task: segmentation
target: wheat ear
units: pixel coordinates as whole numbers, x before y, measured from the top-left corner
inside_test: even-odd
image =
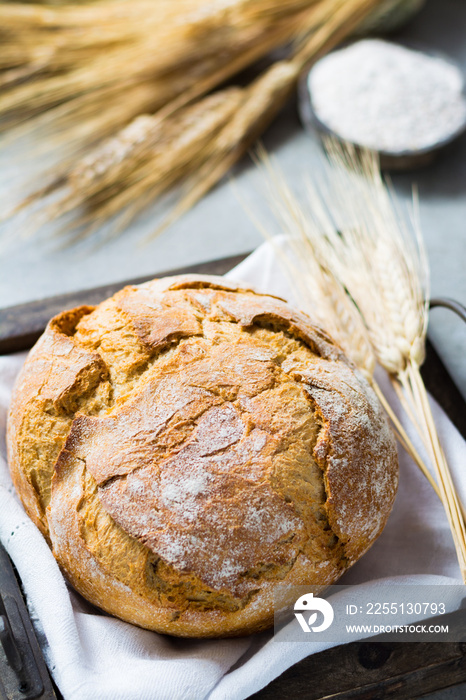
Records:
[[[364,151],[358,154],[354,148],[329,141],[327,147],[331,166],[328,172],[328,187],[324,190],[320,199],[332,222],[320,240],[321,254],[353,298],[364,319],[379,362],[389,372],[418,433],[427,449],[433,465],[438,489],[451,529],[462,577],[466,583],[466,533],[464,512],[455,489],[449,468],[439,440],[426,391],[420,372],[425,353],[429,291],[428,267],[417,217],[413,215],[410,220],[403,215],[391,189],[383,181],[375,154]]]
[[[183,58],[192,61],[197,80],[188,82],[193,71],[182,69],[178,80],[142,82],[130,83],[125,90],[125,98],[109,111],[108,106],[117,95],[112,87],[86,92],[75,101],[70,99],[37,119],[45,118],[43,126],[57,125],[60,143],[66,138],[71,144],[67,158],[45,187],[35,193],[20,205],[43,210],[29,221],[32,232],[51,219],[63,219],[67,230],[79,234],[90,230],[86,218],[96,226],[112,216],[120,215],[119,226],[127,225],[140,210],[169,187],[184,183],[186,188],[173,212],[154,233],[159,233],[200,199],[242,156],[270,122],[293,90],[300,72],[306,64],[328,50],[350,33],[380,0],[294,0],[287,12],[272,0],[262,0],[254,5],[236,0],[229,9],[229,21],[244,39],[235,53],[232,48],[229,60],[219,64],[211,58],[201,69],[190,51]],[[209,115],[209,98],[203,95],[245,65],[258,58],[260,52],[251,40],[250,33],[258,34],[257,22],[261,25],[260,44],[264,51],[292,37],[296,39],[288,59],[274,64],[249,85],[238,89],[236,106],[221,123],[217,122],[207,143],[199,134],[209,126],[202,124],[204,108]],[[99,139],[119,122],[128,122],[132,108],[138,113],[149,106],[146,91],[152,90],[152,106],[160,107],[155,114],[137,118],[135,124],[125,128],[102,146],[98,146],[76,164],[74,144],[88,144],[87,138]],[[193,114],[197,105],[198,126],[188,130],[189,140],[180,150],[175,127]],[[123,154],[116,164],[110,157],[103,173],[101,152],[113,150]],[[156,133],[170,160],[170,171],[160,165],[164,157],[153,143]],[[129,147],[129,135],[144,131],[144,135],[135,148]],[[220,97],[230,101],[229,91],[220,91]],[[222,118],[222,106],[216,106],[216,117]],[[83,204],[88,209],[83,221],[81,214]],[[54,203],[50,207],[44,198],[50,196]],[[140,155],[144,150],[146,159],[141,166]],[[98,108],[100,97],[103,101],[102,108]],[[250,20],[253,28],[246,32]],[[74,126],[69,131],[70,119]],[[228,112],[228,103],[223,114]]]

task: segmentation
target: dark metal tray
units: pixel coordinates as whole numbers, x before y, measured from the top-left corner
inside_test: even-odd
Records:
[[[466,681],[466,643],[377,643],[367,640],[339,646],[310,656],[293,666],[262,690],[250,698],[256,700],[280,700],[291,697],[309,700],[381,700],[387,698],[409,700],[439,689],[449,687]],[[96,304],[114,293],[123,286],[148,281],[149,276],[15,306],[0,310],[0,355],[30,348],[40,335],[49,319],[64,309],[86,304]],[[0,683],[0,698],[31,700],[35,698],[52,699],[54,691],[44,669],[24,604],[21,614],[22,622],[18,627],[17,619],[10,618],[11,632],[17,646],[21,640],[22,665],[33,675],[29,678],[28,693],[22,692],[19,685],[25,682],[20,668],[16,674],[17,682],[14,694],[4,691]],[[424,380],[428,389],[441,405],[466,439],[466,403],[444,366],[432,344],[427,342],[427,358],[422,370]],[[248,253],[156,274],[162,276],[175,274],[196,273],[222,275],[244,259]],[[0,592],[3,598],[6,590],[4,581],[8,581],[8,591],[15,585],[17,605],[22,603],[21,593],[6,556],[0,547]],[[0,630],[0,680],[6,678],[5,672],[11,675],[13,660],[5,668],[6,656],[1,647],[11,649],[11,638]],[[463,316],[464,308],[448,300],[436,300],[431,306],[446,306]],[[5,610],[0,599],[0,617]]]
[[[0,544],[0,698],[11,700],[54,700],[56,696],[25,605],[15,572],[5,551]]]

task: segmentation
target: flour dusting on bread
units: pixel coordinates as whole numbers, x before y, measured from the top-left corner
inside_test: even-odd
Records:
[[[393,436],[372,389],[325,332],[280,299],[256,293],[219,278],[192,275],[158,280],[136,287],[128,287],[95,308],[85,307],[54,318],[26,363],[16,387],[9,420],[9,450],[12,475],[26,509],[50,541],[59,564],[78,591],[110,613],[150,629],[185,636],[222,636],[262,630],[273,622],[273,590],[285,583],[322,587],[333,582],[364,553],[380,533],[391,509],[397,486],[397,460]]]

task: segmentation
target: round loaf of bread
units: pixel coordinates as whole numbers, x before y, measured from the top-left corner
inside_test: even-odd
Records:
[[[391,509],[397,488],[398,466],[393,436],[373,390],[332,340],[307,317],[277,298],[259,294],[216,277],[192,275],[162,279],[126,288],[95,308],[81,307],[55,317],[31,352],[16,383],[8,425],[9,462],[14,483],[28,513],[47,538],[66,577],[84,597],[107,612],[142,627],[179,636],[200,637],[237,635],[261,630],[273,624],[274,596],[294,585],[311,585],[319,588],[332,583],[367,550],[381,532]]]

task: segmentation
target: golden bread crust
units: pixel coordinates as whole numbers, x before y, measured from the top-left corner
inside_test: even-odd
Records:
[[[363,554],[381,532],[393,504],[397,483],[397,460],[393,436],[371,387],[324,332],[280,299],[256,293],[220,278],[191,275],[158,280],[136,287],[128,287],[94,309],[87,306],[55,317],[30,355],[15,388],[8,426],[9,457],[12,476],[25,508],[51,542],[56,559],[73,585],[89,600],[114,615],[144,627],[181,636],[226,636],[262,630],[273,623],[274,596],[289,583],[322,587],[333,582]]]

